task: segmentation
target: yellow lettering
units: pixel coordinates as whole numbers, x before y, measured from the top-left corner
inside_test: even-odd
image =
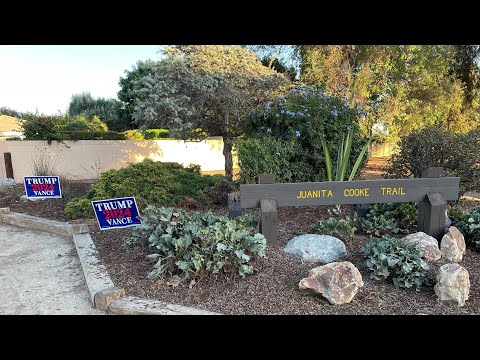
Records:
[[[345,189],[344,192],[344,197],[348,197],[349,195],[348,194],[348,190],[350,189]]]
[[[397,188],[393,188],[392,191],[392,195],[397,195]]]
[[[369,188],[365,188],[364,191],[365,189],[365,196],[368,197],[369,197],[369,192],[368,194]]]
[[[323,197],[327,196],[324,194],[328,191],[324,189],[321,190],[322,194],[322,198]]]
[[[333,197],[333,195],[332,190],[328,190],[327,198],[328,197]]]
[[[405,195],[407,194],[403,192],[403,187],[400,187],[400,193],[401,195]]]
[[[299,191],[299,196],[296,197],[298,198],[305,198],[306,196],[306,191]]]
[[[312,198],[312,192],[310,191],[308,191],[307,196],[307,198]]]
[[[386,188],[386,191],[387,195],[391,195],[391,193],[392,189],[390,188]]]
[[[313,192],[313,197],[315,197],[319,198],[320,196],[320,190],[316,190],[314,191]]]

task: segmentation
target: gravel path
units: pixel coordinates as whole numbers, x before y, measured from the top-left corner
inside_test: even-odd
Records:
[[[0,223],[0,314],[104,314],[90,305],[83,275],[74,245],[70,238],[27,229]]]

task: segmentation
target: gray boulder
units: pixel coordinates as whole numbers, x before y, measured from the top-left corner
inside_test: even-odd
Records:
[[[293,238],[288,242],[284,249],[284,251],[297,257],[305,261],[310,262],[329,263],[337,260],[346,254],[346,248],[344,243],[338,238],[329,235],[305,234]]]

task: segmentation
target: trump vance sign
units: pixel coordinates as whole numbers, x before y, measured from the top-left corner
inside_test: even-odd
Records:
[[[60,185],[59,176],[24,176],[24,184],[27,198],[62,198]]]
[[[139,215],[137,205],[134,197],[121,198],[92,201],[92,205],[94,209],[100,230],[104,230],[116,228],[122,228],[134,226],[141,224],[141,222],[137,215]]]

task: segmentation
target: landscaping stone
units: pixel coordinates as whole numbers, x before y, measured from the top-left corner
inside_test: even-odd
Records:
[[[325,298],[332,304],[340,304],[349,303],[357,293],[358,289],[364,285],[361,274],[358,270],[352,263],[346,261],[344,262],[336,262],[314,268],[309,273],[307,278],[302,279],[299,283],[299,289],[302,291],[311,292],[322,295]]]
[[[440,247],[442,256],[449,261],[458,263],[463,260],[463,256],[466,252],[466,246],[463,234],[455,227],[451,226],[449,229],[448,233],[444,235],[441,241]]]
[[[437,283],[434,287],[435,293],[440,301],[450,304],[456,305],[460,307],[465,305],[465,301],[468,300],[470,286],[469,275],[468,271],[460,265],[454,263],[452,264],[446,264],[440,267],[439,272],[437,275]]]
[[[342,256],[346,254],[345,244],[338,238],[329,235],[305,234],[293,238],[288,242],[283,251],[298,257],[303,260],[309,262],[329,263],[337,260]]]
[[[423,258],[428,261],[438,261],[441,257],[441,252],[438,245],[438,241],[433,237],[423,232],[416,232],[418,233],[409,234],[402,239],[408,244],[415,243],[424,250]]]

